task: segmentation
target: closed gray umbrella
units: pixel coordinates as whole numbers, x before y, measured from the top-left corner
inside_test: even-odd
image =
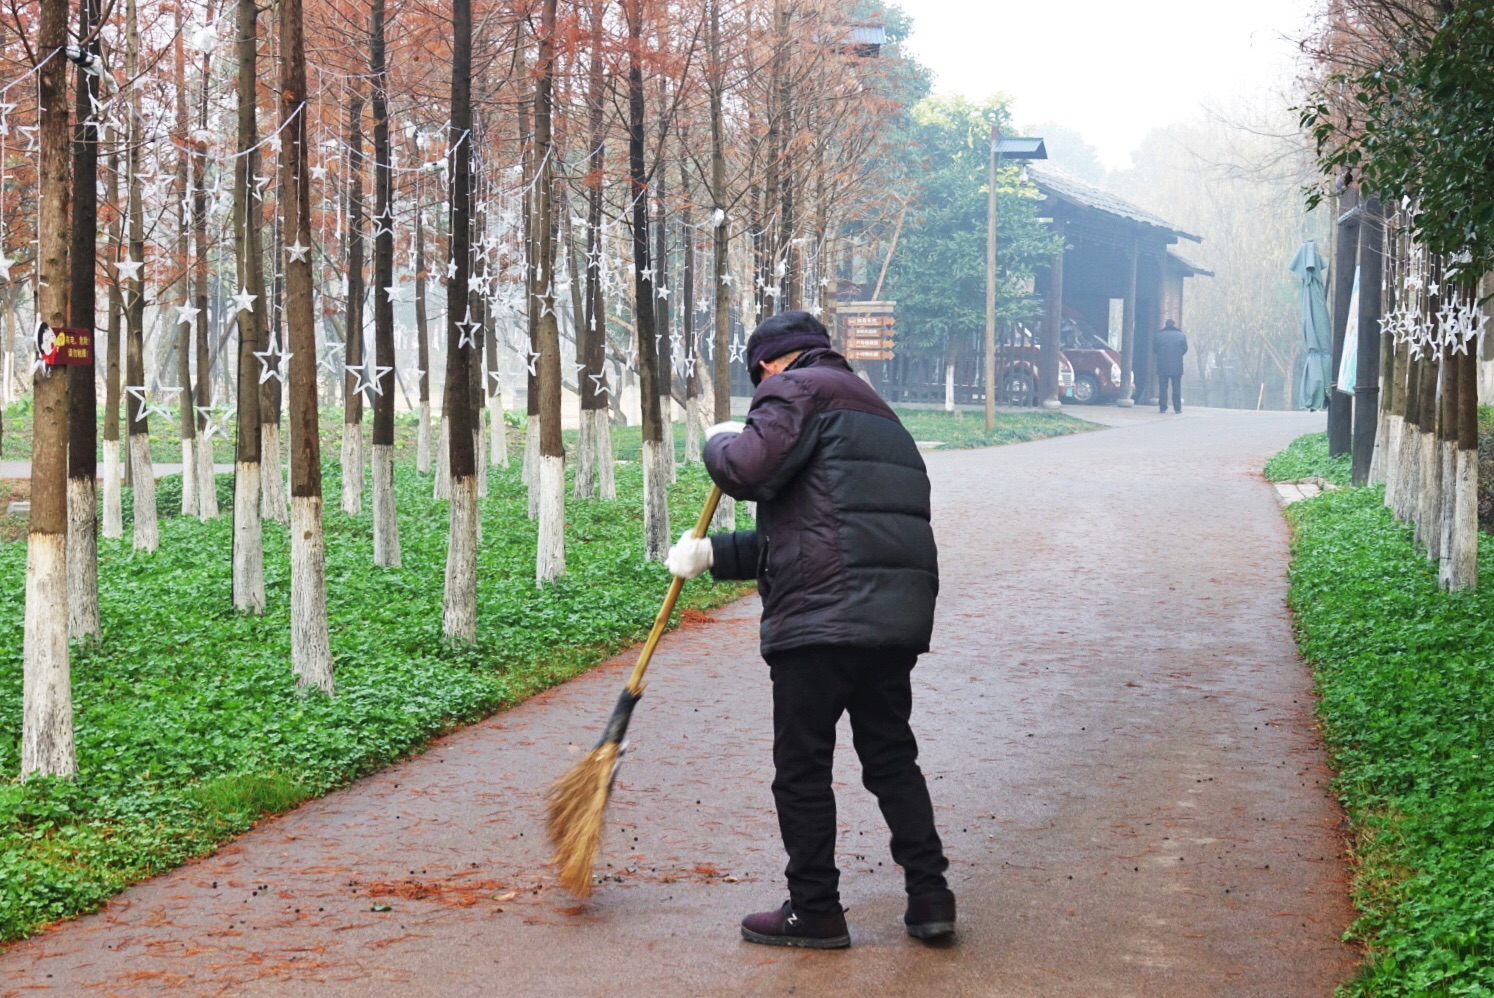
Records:
[[[1331,361],[1331,334],[1325,280],[1326,264],[1312,239],[1302,244],[1288,268],[1301,281],[1302,295],[1301,325],[1307,357],[1301,377],[1300,392],[1303,407],[1313,410],[1324,408],[1326,404],[1326,389]]]

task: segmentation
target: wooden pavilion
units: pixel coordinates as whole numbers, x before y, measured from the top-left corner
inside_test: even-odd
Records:
[[[1045,302],[1040,395],[1049,406],[1059,402],[1059,366],[1057,362],[1063,321],[1073,319],[1104,336],[1111,328],[1111,301],[1122,301],[1119,337],[1123,371],[1134,374],[1135,398],[1149,402],[1157,396],[1152,347],[1153,334],[1170,318],[1183,328],[1184,286],[1189,277],[1213,274],[1189,262],[1174,247],[1180,239],[1203,241],[1168,221],[1043,161],[1028,164],[1028,176],[1043,197],[1042,211],[1065,242],[1065,252],[1055,255],[1050,267],[1036,276],[1035,289]],[[1132,404],[1123,396],[1120,405]]]

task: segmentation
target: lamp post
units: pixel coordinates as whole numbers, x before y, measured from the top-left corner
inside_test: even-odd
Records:
[[[997,180],[999,164],[1003,157],[1016,160],[1046,159],[1047,155],[1043,138],[1002,137],[998,125],[992,125],[989,160],[985,348],[985,412],[987,433],[994,431],[997,387],[995,346],[996,342],[997,261]]]

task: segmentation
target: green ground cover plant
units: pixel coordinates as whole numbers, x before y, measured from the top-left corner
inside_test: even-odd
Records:
[[[1441,592],[1434,569],[1413,547],[1409,527],[1396,521],[1383,504],[1383,488],[1362,488],[1327,493],[1287,508],[1294,531],[1290,594],[1302,653],[1314,668],[1325,737],[1338,773],[1335,786],[1352,824],[1354,864],[1353,900],[1361,913],[1347,935],[1368,949],[1362,974],[1342,990],[1351,996],[1494,995],[1494,670],[1494,583],[1461,595]],[[1487,579],[1494,570],[1494,537],[1481,539],[1480,562]],[[1311,446],[1298,441],[1298,456]]]
[[[1036,412],[998,412],[994,431],[987,434],[983,413],[971,411],[946,412],[942,410],[899,408],[896,414],[917,441],[941,443],[941,449],[966,449],[1025,442],[1099,429],[1099,425],[1062,413]]]
[[[277,524],[265,524],[267,612],[263,619],[238,616],[230,606],[231,516],[203,524],[190,517],[164,517],[159,552],[137,554],[126,540],[100,543],[100,598],[106,636],[98,649],[74,651],[73,676],[79,779],[18,783],[25,544],[0,545],[0,915],[0,941],[17,939],[49,922],[89,910],[132,883],[206,852],[264,816],[296,805],[420,749],[432,736],[493,713],[587,668],[645,635],[669,580],[664,566],[642,559],[642,477],[637,465],[618,466],[618,500],[568,503],[568,575],[540,591],[533,580],[537,526],[527,519],[518,462],[508,471],[491,473],[489,498],[483,501],[477,644],[452,648],[440,632],[448,504],[431,500],[431,482],[405,463],[397,466],[403,569],[371,567],[371,512],[352,519],[340,513],[336,468],[327,465],[327,596],[338,694],[331,698],[298,694],[289,668],[288,535]],[[674,523],[694,522],[709,486],[702,468],[683,467],[670,499]],[[746,592],[743,586],[704,580],[687,585],[681,611],[716,607]],[[611,704],[600,702],[596,724]]]
[[[1296,481],[1304,478],[1319,477],[1333,484],[1347,487],[1351,481],[1351,460],[1350,456],[1329,457],[1328,438],[1325,432],[1301,436],[1293,441],[1286,449],[1273,456],[1266,464],[1264,470],[1265,477],[1272,482]]]

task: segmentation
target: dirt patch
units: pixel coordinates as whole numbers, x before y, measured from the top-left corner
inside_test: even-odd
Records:
[[[13,517],[6,514],[11,501],[29,501],[31,496],[30,479],[0,479],[0,543],[16,541],[24,537],[27,531],[27,519],[23,517]]]

